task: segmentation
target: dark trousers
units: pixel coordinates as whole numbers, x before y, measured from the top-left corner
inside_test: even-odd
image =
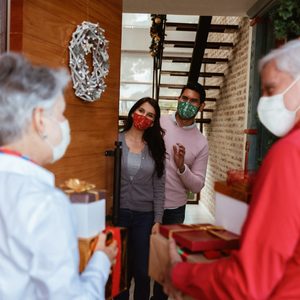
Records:
[[[184,222],[185,214],[185,205],[174,209],[166,209],[165,208],[163,217],[162,224],[166,225],[177,224],[181,224]],[[163,288],[159,283],[155,282],[154,283],[153,292],[153,296],[150,300],[167,300],[168,296],[163,292]]]
[[[150,292],[150,279],[148,275],[148,265],[150,241],[150,235],[154,220],[154,212],[140,212],[127,209],[120,209],[118,225],[124,227],[128,228],[128,289],[113,299],[122,300],[129,300],[129,295],[130,283],[133,277],[134,279],[134,300],[149,300]]]

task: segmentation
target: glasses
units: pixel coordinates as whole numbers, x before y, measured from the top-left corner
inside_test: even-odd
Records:
[[[184,95],[181,95],[180,98],[180,100],[184,102],[188,102],[190,103],[194,106],[199,106],[200,102],[200,99],[196,98],[190,98]]]

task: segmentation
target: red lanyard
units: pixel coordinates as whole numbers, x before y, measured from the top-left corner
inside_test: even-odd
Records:
[[[0,155],[1,153],[4,154],[11,155],[19,157],[25,160],[33,162],[30,158],[21,154],[20,152],[12,150],[5,148],[0,148]]]

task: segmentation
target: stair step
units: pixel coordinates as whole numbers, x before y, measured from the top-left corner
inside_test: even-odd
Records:
[[[159,96],[159,99],[162,100],[171,100],[175,101],[173,100],[178,100],[178,97],[174,96]],[[204,100],[206,101],[211,102],[215,102],[218,100],[215,98],[208,97]]]
[[[215,98],[208,97],[204,100],[207,102],[215,102],[218,100]]]
[[[161,83],[159,86],[163,88],[180,89],[181,89],[186,85],[182,84],[177,84]],[[207,90],[216,89],[220,89],[220,86],[210,85],[204,85],[203,88]]]
[[[233,33],[238,31],[239,29],[239,25],[221,24],[211,24],[210,27],[209,31],[211,32],[226,33]]]
[[[175,48],[193,48],[194,46],[194,41],[189,41],[171,40],[165,40],[164,43],[166,45],[174,45]],[[206,42],[206,49],[226,49],[233,48],[234,44],[230,42]]]
[[[178,97],[174,96],[159,96],[159,99],[162,100],[178,100]]]
[[[195,121],[197,123],[203,124],[207,124],[211,123],[211,119],[209,118],[196,118]]]
[[[189,72],[185,71],[179,71],[165,70],[161,70],[161,75],[179,76],[184,76],[184,77],[189,75]]]
[[[173,56],[163,56],[162,59],[165,60],[172,60],[172,62],[177,63],[190,63],[191,61],[191,57],[187,57]],[[228,58],[203,58],[202,62],[204,63],[211,64],[222,63],[226,63],[229,61]]]
[[[193,23],[184,23],[170,22],[166,22],[165,27],[166,25],[166,30],[171,27],[175,27],[175,30],[180,31],[196,31],[197,29],[197,25],[199,24]]]
[[[238,31],[239,27],[238,25],[217,24],[211,24],[210,27],[209,31],[211,32],[226,33],[233,33]],[[175,27],[176,31],[196,31],[197,29],[198,24],[185,23],[167,22],[166,23],[166,29],[169,27]]]
[[[205,109],[204,107],[203,112],[214,112],[214,109],[207,109],[209,108]]]
[[[189,74],[189,72],[181,71],[163,70],[161,72],[162,75],[179,76],[188,76]],[[218,72],[200,72],[200,77],[223,77],[224,75],[224,73]]]

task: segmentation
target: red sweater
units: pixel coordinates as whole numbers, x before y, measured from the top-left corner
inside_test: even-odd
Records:
[[[300,299],[300,183],[300,128],[299,123],[289,134],[277,142],[269,152],[261,168],[254,188],[252,201],[247,219],[242,232],[240,250],[235,252],[229,259],[225,259],[206,264],[177,263],[172,270],[172,281],[177,288],[192,296],[196,299],[222,300],[247,299]]]

